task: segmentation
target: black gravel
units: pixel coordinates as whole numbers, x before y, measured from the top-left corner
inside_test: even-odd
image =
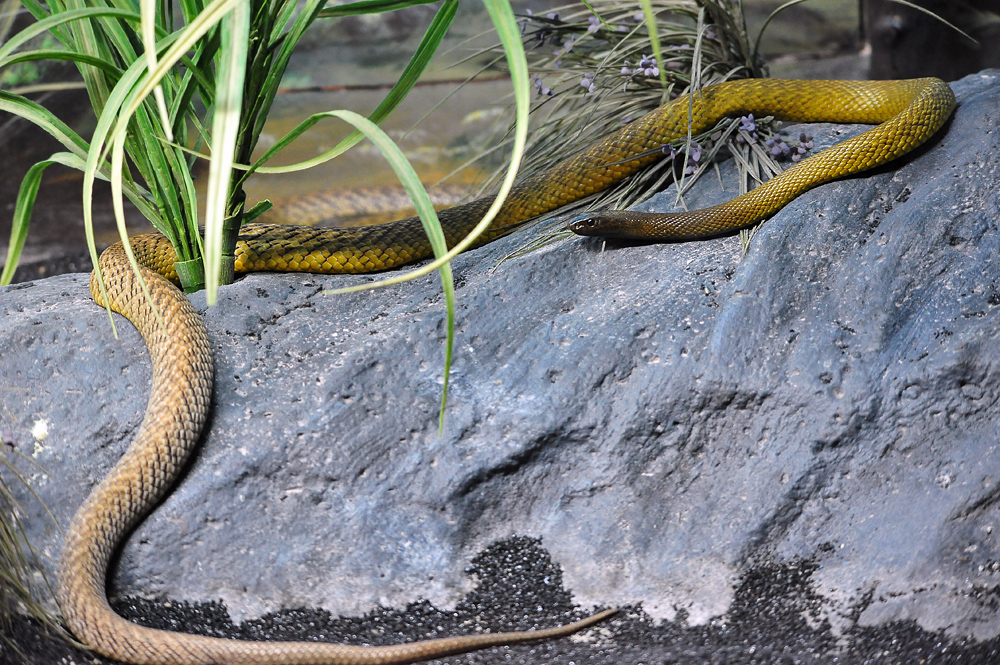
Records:
[[[688,626],[683,611],[672,621],[658,625],[639,607],[623,607],[618,615],[579,637],[484,650],[434,661],[440,663],[599,665],[609,664],[648,665],[905,665],[988,665],[1000,663],[1000,637],[984,642],[950,638],[939,632],[927,632],[912,622],[894,622],[876,627],[858,627],[854,621],[864,608],[857,607],[847,632],[836,635],[821,613],[821,599],[814,591],[811,578],[819,565],[809,561],[758,565],[743,575],[728,613],[701,626]],[[237,639],[322,641],[379,645],[460,634],[464,623],[485,620],[492,631],[519,630],[551,626],[584,617],[563,585],[561,572],[537,539],[517,536],[494,544],[477,557],[467,571],[479,583],[452,611],[442,611],[421,600],[402,610],[380,608],[362,617],[338,618],[324,610],[290,609],[234,625],[222,603],[194,604],[126,598],[113,603],[116,610],[133,621],[155,628]],[[53,663],[107,664],[116,662],[74,649],[63,642],[45,635],[33,624],[18,619],[9,638],[18,652],[6,646],[0,653],[0,665],[37,665]]]

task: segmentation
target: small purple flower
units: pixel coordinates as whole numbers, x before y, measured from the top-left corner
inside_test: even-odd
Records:
[[[668,144],[664,144],[660,149],[663,154],[672,160],[676,157],[677,153],[676,148],[672,145]]]
[[[579,85],[584,88],[590,93],[594,92],[597,88],[596,84],[593,81],[593,74],[585,74]]]
[[[645,17],[643,13],[635,13],[632,18],[633,21],[637,24],[641,23],[643,22]]]
[[[714,27],[710,26],[705,30],[705,38],[712,40],[716,40],[717,36]]]
[[[748,141],[753,142],[759,141],[759,137],[756,130],[756,122],[753,113],[741,117],[736,140],[738,144],[746,144]]]
[[[633,74],[633,70],[627,66],[623,66],[621,70],[621,74],[629,76]]]
[[[772,138],[767,140],[764,144],[770,148],[771,155],[777,158],[789,156],[791,150],[787,144],[779,138],[777,139]]]
[[[804,133],[799,135],[799,144],[792,153],[791,159],[794,163],[798,163],[813,146],[812,136]]]
[[[698,167],[703,154],[703,148],[697,141],[693,141],[687,149],[688,160],[688,164],[684,172],[687,175],[693,175],[695,171]]]
[[[702,156],[703,149],[701,145],[696,141],[691,143],[690,154],[690,158],[692,162],[698,163]]]
[[[532,81],[536,88],[538,95],[543,96],[551,96],[554,94],[551,88],[545,86],[541,78],[537,76],[532,77]]]
[[[598,31],[601,27],[601,22],[599,18],[595,16],[590,16],[588,19],[589,25],[587,31],[589,33],[594,33]]]
[[[646,56],[644,55],[640,61],[636,70],[637,73],[640,72],[647,77],[654,77],[659,76],[659,68],[655,59],[651,56]]]
[[[546,18],[554,22],[559,23],[560,21],[560,17],[559,13],[555,12],[554,12],[546,14]]]

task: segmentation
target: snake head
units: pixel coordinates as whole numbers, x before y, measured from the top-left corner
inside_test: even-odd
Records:
[[[646,239],[650,231],[644,224],[646,213],[636,213],[631,211],[605,210],[580,214],[569,221],[567,228],[577,234],[583,236],[622,239]],[[656,214],[651,216],[655,218],[662,215]]]
[[[602,236],[599,216],[594,213],[584,213],[574,217],[567,223],[567,229],[581,236]]]

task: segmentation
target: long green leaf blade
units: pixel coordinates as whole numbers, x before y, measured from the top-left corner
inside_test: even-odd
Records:
[[[156,69],[157,65],[156,38],[156,25],[155,18],[157,6],[157,0],[140,0],[140,23],[144,54],[148,69],[152,71]],[[161,122],[168,141],[173,141],[172,127],[166,104],[162,85],[157,85],[154,89],[154,98],[161,117]]]
[[[374,123],[360,115],[350,111],[331,111],[330,115],[351,123],[378,148],[391,166],[413,202],[436,257],[440,258],[445,256],[448,250],[444,234],[432,202],[417,174],[396,144]],[[445,408],[454,343],[454,283],[450,263],[445,261],[438,268],[441,277],[446,309],[446,341],[444,375],[444,382],[439,420],[439,428],[443,429]]]
[[[25,243],[31,215],[44,172],[51,164],[60,164],[82,170],[84,163],[80,155],[69,153],[55,153],[46,160],[37,163],[30,168],[22,180],[16,201],[12,224],[11,236],[6,259],[3,270],[0,274],[0,286],[5,286],[10,284],[19,261]]]
[[[212,133],[214,143],[206,198],[205,239],[205,250],[204,254],[207,300],[210,305],[215,303],[219,286],[222,261],[222,246],[223,224],[226,216],[233,170],[234,154],[240,122],[250,27],[249,3],[242,2],[235,5],[232,12],[221,22],[222,36],[221,60],[215,97],[216,105]]]
[[[113,17],[131,19],[138,22],[140,17],[136,12],[119,9],[103,8],[87,8],[62,12],[41,20],[19,32],[0,48],[0,67],[7,66],[5,59],[19,47],[34,37],[44,33],[52,31],[55,27],[74,21],[99,17]]]
[[[530,99],[530,91],[527,65],[518,25],[507,0],[484,0],[507,55],[516,104],[514,139],[511,158],[505,177],[494,202],[477,226],[461,241],[445,254],[424,266],[389,279],[337,290],[334,292],[345,292],[363,290],[408,281],[438,269],[470,246],[492,222],[510,191],[523,157],[527,134]]]
[[[458,0],[445,0],[429,26],[415,52],[394,86],[368,118],[379,125],[406,97],[424,72],[448,30],[457,12]],[[328,114],[320,113],[309,117],[284,136],[263,154],[248,170],[243,180],[256,170],[262,173],[288,173],[307,169],[326,162],[345,152],[364,138],[362,133],[355,131],[330,150],[314,158],[290,165],[278,167],[262,167],[266,162]]]

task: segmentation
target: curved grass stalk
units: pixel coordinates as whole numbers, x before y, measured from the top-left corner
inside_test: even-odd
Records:
[[[157,68],[156,38],[156,30],[155,17],[157,0],[140,0],[140,22],[141,34],[147,67],[151,72]],[[168,141],[173,141],[172,127],[169,117],[162,86],[158,84],[154,89],[154,96],[160,115],[165,134]]]
[[[663,63],[662,51],[659,38],[659,32],[657,24],[656,15],[650,0],[641,0],[641,4],[648,33],[652,52],[656,62]],[[659,68],[659,77],[663,91],[663,97],[661,103],[665,103],[668,99],[668,89],[665,66]]]
[[[10,39],[0,47],[0,69],[10,64],[4,60],[18,48],[35,37],[47,32],[51,32],[59,26],[80,20],[101,17],[131,19],[138,23],[140,19],[139,15],[134,11],[111,8],[86,8],[59,13],[40,20],[26,28]]]
[[[437,50],[457,12],[458,0],[445,0],[435,16],[400,77],[383,100],[369,116],[370,121],[380,124],[406,97],[419,79]],[[262,156],[246,169],[246,173],[241,178],[241,182],[254,172],[273,174],[290,173],[308,169],[328,161],[342,154],[359,142],[365,135],[356,130],[333,148],[313,158],[287,166],[267,167],[262,166],[319,121],[330,115],[326,113],[317,113],[304,120],[267,150]],[[353,5],[346,5],[337,9],[344,9]],[[375,4],[382,0],[369,0]]]
[[[331,293],[344,293],[363,290],[405,282],[439,269],[472,244],[492,222],[511,189],[522,159],[527,138],[529,99],[529,92],[527,63],[517,24],[510,6],[505,0],[483,0],[507,54],[516,103],[516,111],[514,147],[505,178],[494,202],[477,226],[461,241],[443,255],[424,266],[395,277],[366,284],[331,291]]]
[[[49,159],[41,161],[32,166],[22,180],[16,202],[12,223],[11,237],[3,271],[0,275],[0,285],[8,285],[11,281],[26,239],[31,209],[34,205],[44,172],[50,165],[57,164],[83,170],[83,160],[79,155],[63,152],[53,154]]]
[[[412,201],[437,258],[445,257],[448,251],[444,234],[434,206],[418,175],[401,150],[374,122],[356,113],[349,111],[330,111],[329,115],[350,123],[379,149],[395,173]],[[454,283],[450,263],[445,261],[439,267],[446,308],[446,342],[443,392],[439,418],[439,429],[443,431],[445,408],[453,352],[455,309]],[[342,293],[348,290],[337,290],[328,293]]]

